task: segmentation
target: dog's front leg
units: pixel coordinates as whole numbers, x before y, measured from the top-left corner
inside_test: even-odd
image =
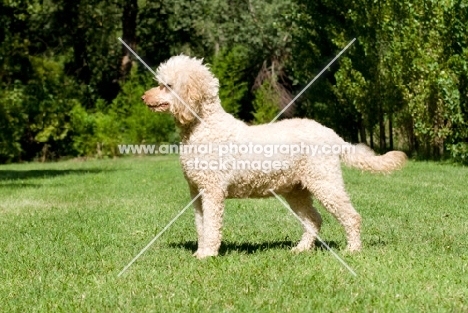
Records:
[[[217,256],[221,243],[221,232],[224,209],[224,196],[221,191],[220,193],[206,190],[202,197],[202,219],[203,217],[202,225],[203,233],[201,242],[199,241],[198,251],[195,253],[196,257],[200,259],[211,256]]]
[[[199,251],[202,249],[200,249],[203,245],[203,217],[202,202],[201,197],[197,198],[193,204],[195,211],[195,222],[198,238],[198,249],[194,254],[194,256],[198,257]],[[190,191],[192,199],[198,196],[199,192],[197,188],[191,187],[190,186]]]

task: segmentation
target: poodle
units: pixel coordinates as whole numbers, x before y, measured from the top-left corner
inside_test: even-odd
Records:
[[[193,255],[200,259],[211,256],[217,256],[221,243],[221,232],[225,198],[261,198],[282,195],[302,222],[304,231],[301,239],[292,251],[301,252],[312,248],[322,223],[321,215],[313,205],[313,198],[319,201],[339,222],[344,228],[347,240],[347,249],[352,252],[361,250],[360,230],[361,218],[352,205],[344,186],[340,161],[348,165],[365,171],[387,173],[402,168],[407,156],[401,151],[392,151],[379,156],[363,144],[354,145],[348,144],[332,130],[313,120],[294,118],[268,124],[250,126],[224,111],[218,95],[219,82],[202,60],[182,55],[172,57],[157,68],[156,78],[160,86],[147,90],[141,98],[153,112],[164,112],[172,114],[181,136],[180,161],[194,203],[196,228],[198,235],[198,249]]]

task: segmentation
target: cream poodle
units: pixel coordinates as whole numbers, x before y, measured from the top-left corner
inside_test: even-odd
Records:
[[[166,112],[173,115],[181,136],[180,162],[189,187],[192,199],[197,198],[194,203],[196,228],[198,235],[198,249],[194,254],[198,259],[217,255],[221,242],[221,232],[225,198],[262,198],[281,194],[302,221],[304,232],[301,240],[293,250],[298,252],[312,248],[322,222],[321,216],[313,204],[314,197],[343,225],[346,233],[348,250],[357,251],[361,250],[360,231],[361,217],[354,209],[345,190],[340,164],[340,159],[347,165],[366,171],[388,173],[402,167],[407,159],[403,152],[392,151],[378,157],[365,145],[349,145],[331,129],[309,119],[289,119],[270,124],[250,126],[223,111],[218,94],[219,82],[202,60],[181,55],[170,58],[157,69],[158,87],[147,90],[141,98],[153,112]]]

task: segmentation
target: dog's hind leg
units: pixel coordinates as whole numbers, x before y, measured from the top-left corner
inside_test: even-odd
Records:
[[[198,252],[203,245],[203,218],[202,201],[200,197],[195,200],[193,204],[195,211],[195,222],[198,238],[198,248],[197,252],[194,253],[194,256],[198,257]],[[191,197],[192,199],[198,196],[199,192],[199,190],[195,187],[190,186],[190,191]]]
[[[325,173],[323,172],[318,175],[313,175],[308,177],[305,182],[306,187],[312,194],[341,224],[345,230],[347,238],[347,249],[350,251],[358,251],[361,249],[360,232],[361,218],[352,205],[349,197],[345,190],[343,180],[341,175],[341,171],[339,168],[335,171],[332,170]]]
[[[292,209],[298,216],[302,222],[304,230],[301,241],[294,247],[292,251],[299,252],[311,249],[314,245],[316,237],[319,233],[322,222],[322,219],[318,211],[313,207],[313,203],[310,192],[306,189],[302,189],[302,186],[298,186],[289,193],[284,195],[284,197]]]

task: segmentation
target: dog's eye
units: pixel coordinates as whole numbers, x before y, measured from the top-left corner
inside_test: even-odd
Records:
[[[172,85],[170,84],[166,84],[166,87],[171,88],[172,88]]]

